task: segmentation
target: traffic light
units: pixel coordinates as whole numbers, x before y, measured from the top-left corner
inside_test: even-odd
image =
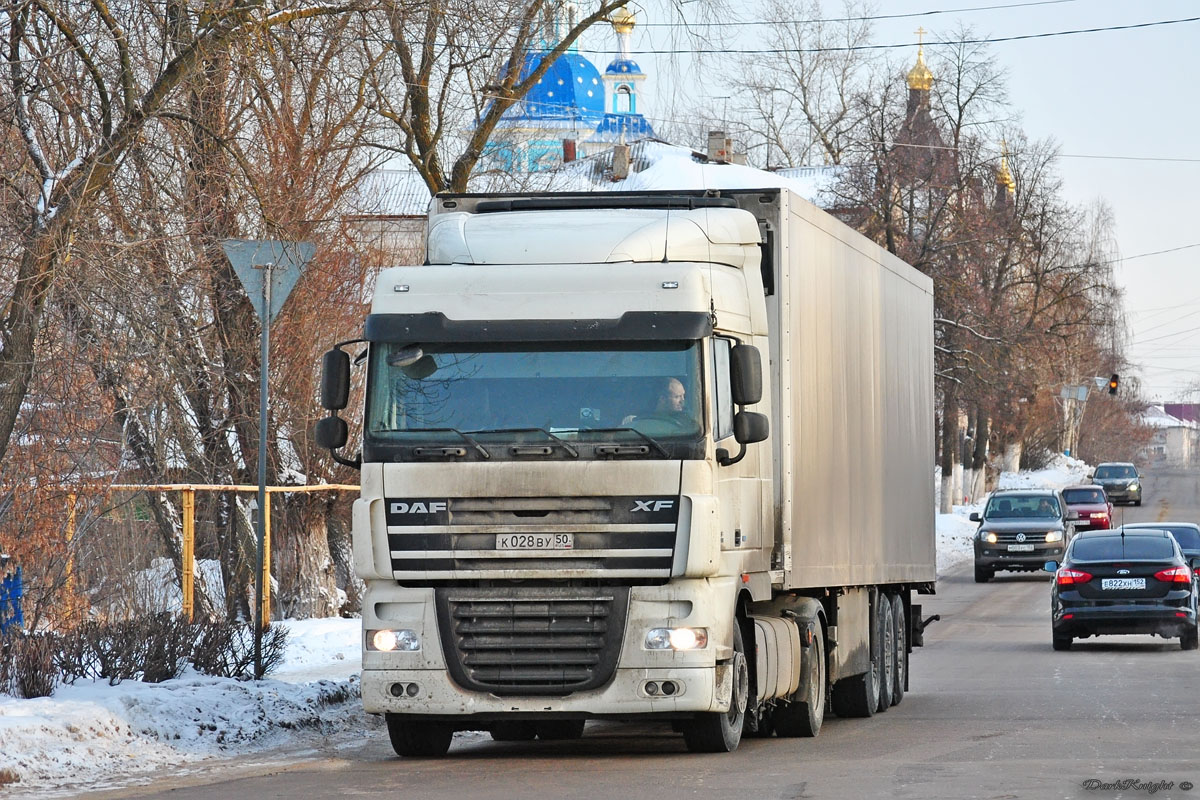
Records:
[[[1108,383],[1108,393],[1111,395],[1116,395],[1119,383],[1119,375],[1114,373],[1111,377]]]

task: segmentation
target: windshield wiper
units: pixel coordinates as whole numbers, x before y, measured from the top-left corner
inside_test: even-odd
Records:
[[[488,459],[492,456],[481,444],[467,433],[457,429],[448,427],[446,428],[434,428],[412,429],[413,431],[430,432],[448,431],[458,435],[477,450],[483,458]]]
[[[659,451],[665,459],[670,457],[668,451],[656,440],[638,429],[631,427],[612,427],[610,428],[587,428],[588,431],[595,432],[629,431],[635,433]]]
[[[555,443],[563,447],[572,457],[579,458],[579,451],[567,442],[547,429],[538,427],[522,427],[520,428],[499,428],[475,430],[470,432],[476,434],[485,433],[489,434],[496,433],[512,433],[539,432],[547,436]]]

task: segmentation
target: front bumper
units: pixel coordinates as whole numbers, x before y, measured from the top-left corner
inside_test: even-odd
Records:
[[[1019,552],[1007,551],[1007,544],[984,544],[976,539],[974,560],[975,566],[996,570],[1030,571],[1043,569],[1045,562],[1050,560],[1061,561],[1065,545],[1061,542],[1033,544],[1034,550],[1030,552]]]
[[[1131,502],[1140,501],[1142,496],[1142,491],[1140,486],[1136,489],[1130,489],[1126,487],[1119,488],[1115,487],[1111,488],[1105,487],[1105,491],[1110,501],[1115,502]]]
[[[363,670],[361,687],[364,710],[370,713],[391,713],[418,717],[430,721],[450,721],[460,730],[474,730],[498,720],[553,718],[626,718],[658,715],[666,718],[710,711],[729,711],[731,681],[729,666],[718,665],[712,668],[670,669],[618,669],[612,681],[602,688],[561,697],[504,697],[465,690],[454,684],[445,670]],[[646,693],[646,683],[670,681],[678,688],[672,697],[652,696]],[[414,682],[419,689],[411,697],[405,689]],[[403,686],[399,698],[393,694],[395,684]]]

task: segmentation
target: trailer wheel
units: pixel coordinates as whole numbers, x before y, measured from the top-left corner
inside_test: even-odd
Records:
[[[876,621],[879,640],[879,662],[880,666],[878,712],[886,712],[892,705],[893,691],[896,669],[896,641],[894,627],[894,618],[891,600],[887,594],[880,592],[877,599]]]
[[[891,596],[896,648],[895,677],[892,693],[892,705],[899,705],[903,699],[905,693],[908,676],[908,665],[909,657],[907,637],[908,626],[903,599],[899,594]]]
[[[586,722],[582,719],[567,719],[563,720],[542,721],[535,724],[537,738],[546,741],[581,739]]]
[[[438,758],[445,756],[450,746],[453,736],[453,729],[448,724],[431,722],[420,722],[404,719],[395,714],[385,714],[391,745],[397,755],[405,757]]]
[[[806,688],[803,696],[794,696],[791,701],[776,708],[774,716],[776,734],[781,737],[817,737],[823,722],[825,707],[827,678],[823,626],[818,618],[814,623],[813,639],[805,671]]]
[[[692,752],[731,752],[737,749],[742,736],[746,711],[749,701],[749,671],[739,622],[735,619],[733,629],[732,687],[730,709],[726,713],[710,712],[699,714],[695,719],[684,722],[682,728],[688,750]]]

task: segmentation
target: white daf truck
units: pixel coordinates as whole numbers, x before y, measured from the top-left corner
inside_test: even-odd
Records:
[[[393,747],[402,756],[443,756],[457,730],[487,730],[497,739],[575,738],[590,719],[656,720],[675,727],[692,751],[733,751],[744,735],[815,736],[828,709],[839,716],[868,717],[900,702],[907,687],[910,648],[920,643],[923,621],[914,595],[933,592],[936,575],[933,484],[933,299],[930,279],[787,189],[737,191],[437,196],[427,223],[427,264],[382,270],[362,339],[338,344],[324,359],[321,403],[333,413],[318,423],[315,439],[340,461],[361,468],[361,494],[353,510],[354,564],[364,583],[362,697],[366,711],[385,715]],[[361,456],[345,456],[351,360],[348,349],[367,356]]]

